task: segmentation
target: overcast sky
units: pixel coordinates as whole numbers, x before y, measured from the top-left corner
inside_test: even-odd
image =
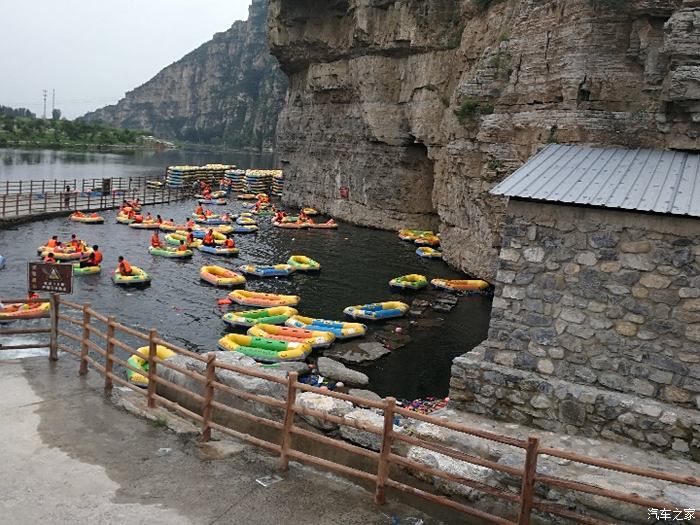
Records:
[[[118,101],[128,91],[148,80],[164,67],[172,63],[211,38],[214,33],[228,29],[234,21],[247,19],[249,0],[0,0],[0,105],[28,108],[40,117],[43,111],[42,89],[48,89],[47,116],[51,111],[52,88],[56,89],[56,106],[70,119],[86,112]]]

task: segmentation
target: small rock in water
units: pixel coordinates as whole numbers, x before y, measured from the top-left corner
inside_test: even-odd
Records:
[[[451,305],[436,301],[436,302],[432,303],[431,306],[433,310],[440,312],[450,312],[454,307],[455,306]]]
[[[359,343],[343,345],[326,351],[324,355],[345,363],[358,364],[374,361],[391,352],[381,344],[376,343]]]
[[[394,350],[405,346],[411,341],[411,337],[408,335],[403,333],[387,332],[378,332],[375,337],[378,341],[383,344],[384,347],[390,350]]]
[[[418,308],[426,308],[430,305],[429,301],[421,299],[416,299],[412,302],[412,306]]]

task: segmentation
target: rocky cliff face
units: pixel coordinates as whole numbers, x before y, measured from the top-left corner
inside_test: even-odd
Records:
[[[548,142],[688,149],[700,149],[700,0],[430,0],[270,0],[269,43],[291,83],[278,128],[278,150],[286,170],[285,200],[292,204],[311,204],[350,221],[387,228],[440,226],[446,260],[469,273],[486,278],[494,277],[504,201],[487,194],[488,190]],[[348,198],[340,198],[340,186],[349,188]]]
[[[274,147],[277,118],[283,104],[287,86],[286,78],[279,69],[276,59],[269,54],[266,37],[267,0],[253,0],[247,21],[236,21],[229,30],[215,35],[211,40],[164,69],[148,82],[128,93],[118,103],[87,114],[85,119],[98,119],[119,127],[147,129],[159,136],[191,142],[223,145],[231,147],[258,150],[270,149]]]

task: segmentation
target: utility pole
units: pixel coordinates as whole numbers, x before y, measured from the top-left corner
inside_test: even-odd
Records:
[[[46,119],[46,107],[47,95],[47,91],[45,88],[43,91],[43,119]]]
[[[52,106],[51,108],[52,110],[51,114],[53,119],[53,117],[55,109],[55,88],[53,88],[52,91]]]

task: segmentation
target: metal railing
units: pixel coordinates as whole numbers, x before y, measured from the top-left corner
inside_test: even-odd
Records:
[[[388,488],[412,495],[477,518],[482,522],[506,525],[529,525],[534,511],[563,517],[573,522],[594,525],[614,525],[614,523],[535,496],[535,484],[594,495],[646,508],[674,508],[670,503],[619,490],[605,489],[591,484],[538,473],[537,467],[540,456],[548,456],[611,471],[700,488],[699,478],[631,466],[563,450],[541,446],[538,438],[518,439],[398,407],[394,398],[377,401],[323,389],[299,382],[297,373],[293,372],[284,377],[219,361],[214,354],[203,356],[162,340],[154,329],[145,334],[117,322],[114,316],[104,316],[92,309],[89,303],[82,305],[51,295],[51,328],[30,329],[9,331],[0,329],[0,333],[50,333],[50,359],[58,359],[58,349],[79,359],[79,375],[85,375],[91,367],[104,376],[104,390],[110,392],[115,382],[132,390],[146,399],[148,407],[164,406],[200,424],[202,441],[209,441],[213,430],[235,437],[279,455],[279,469],[287,470],[291,458],[374,484],[374,503],[384,504]],[[434,442],[393,429],[395,416],[431,424],[441,428],[520,449],[524,455],[524,465],[520,468],[477,456],[457,447]],[[394,447],[401,444],[423,448],[465,463],[485,468],[521,480],[518,492],[497,487],[416,461],[400,454]],[[495,515],[453,498],[449,498],[397,480],[392,466],[459,484],[503,501],[501,508],[506,517]],[[309,392],[383,411],[383,425],[378,426],[312,409],[297,403],[297,392]],[[377,451],[309,431],[296,423],[295,416],[308,416],[324,422],[350,427],[375,435],[381,444]],[[229,371],[279,384],[287,391],[284,400],[240,390],[223,383],[218,379],[217,371]],[[297,445],[297,438],[369,460],[373,468],[359,468],[304,452]],[[136,368],[117,355],[117,350],[129,355],[140,355],[148,364],[146,390],[132,384],[114,366],[144,375],[144,370]],[[275,434],[271,440],[220,423],[223,413],[271,429]],[[260,416],[222,402],[223,393],[262,407],[273,407],[280,415],[279,419]],[[200,361],[203,374],[157,357],[157,346],[163,346],[178,354]],[[159,371],[163,368],[171,369],[195,381],[200,387],[200,394],[167,380]],[[158,393],[159,385],[187,398],[190,409]],[[123,341],[123,335],[141,342],[148,347],[147,357]],[[71,341],[80,349],[59,342],[59,337]],[[59,305],[73,311],[73,316],[60,312]],[[65,324],[80,330],[71,332]]]

